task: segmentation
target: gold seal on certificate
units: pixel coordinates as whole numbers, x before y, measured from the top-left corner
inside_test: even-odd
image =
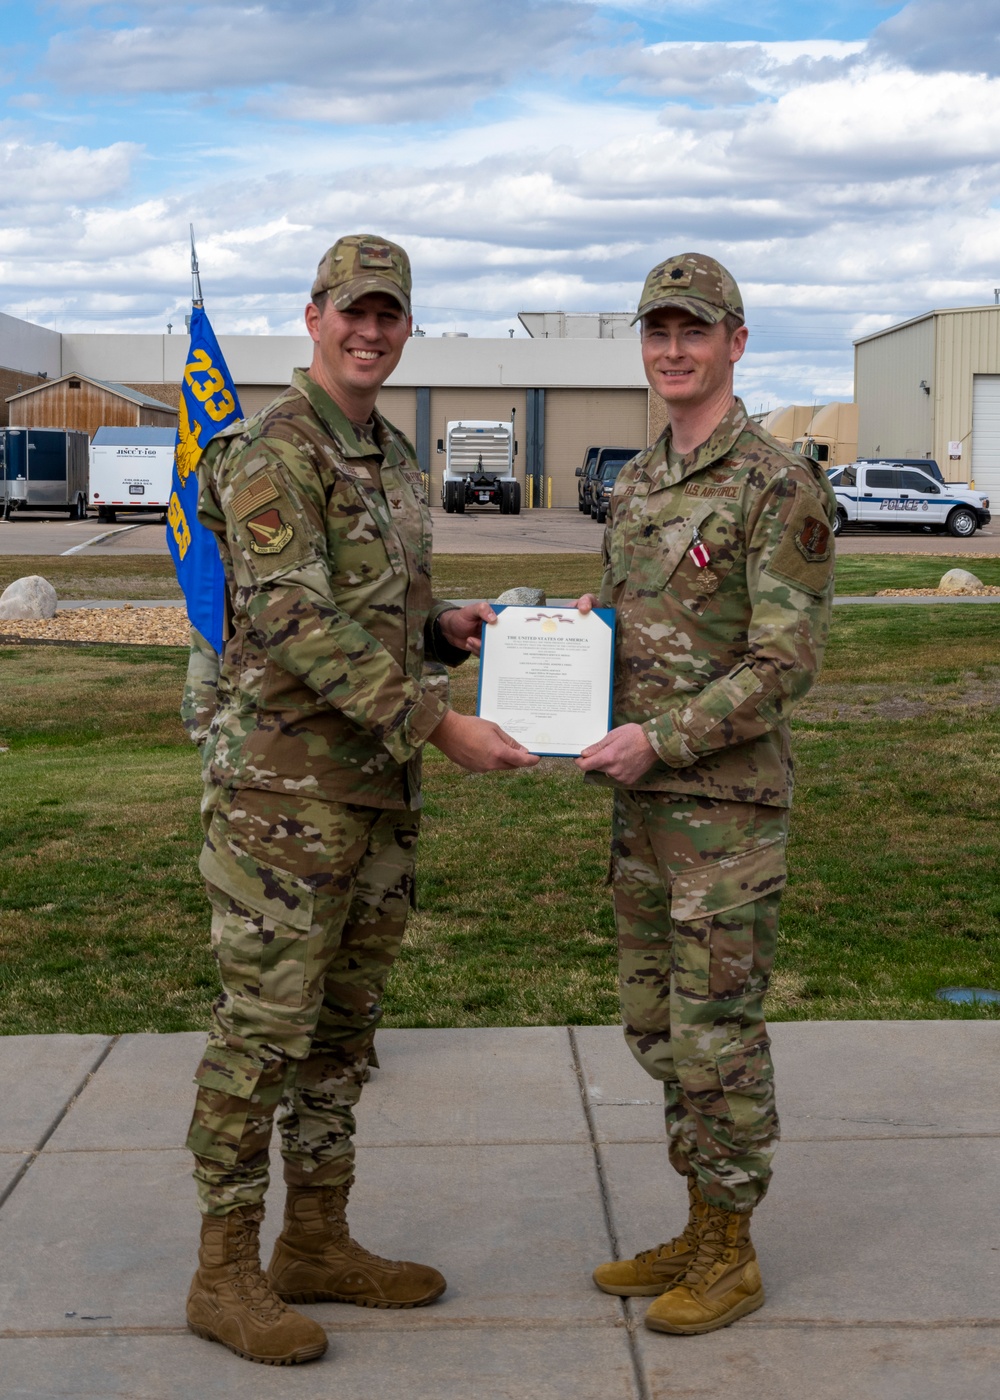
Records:
[[[498,622],[484,626],[477,714],[496,723],[534,754],[574,757],[607,734],[610,727],[614,640],[614,611],[600,608],[584,614],[571,607],[526,607],[495,605]]]

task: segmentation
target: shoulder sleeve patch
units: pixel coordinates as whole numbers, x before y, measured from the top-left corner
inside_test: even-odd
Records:
[[[834,558],[834,540],[822,503],[810,494],[797,490],[794,504],[777,545],[769,561],[764,565],[766,572],[819,597],[826,591],[833,568]]]
[[[279,491],[270,478],[265,476],[245,487],[234,496],[231,506],[232,515],[236,521],[242,521],[259,509],[279,497]]]

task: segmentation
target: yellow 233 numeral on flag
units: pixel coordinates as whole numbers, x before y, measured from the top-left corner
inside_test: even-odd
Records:
[[[225,381],[219,370],[215,368],[207,352],[199,348],[194,351],[192,363],[186,364],[184,378],[194,395],[205,407],[206,411],[213,420],[219,422],[235,411],[235,401],[231,393],[225,389]],[[203,374],[207,377],[202,383],[195,379],[194,374]],[[222,391],[217,401],[213,396]]]

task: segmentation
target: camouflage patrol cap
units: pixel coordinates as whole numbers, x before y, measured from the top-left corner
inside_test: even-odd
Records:
[[[729,272],[714,258],[700,253],[686,253],[666,259],[651,270],[646,279],[638,309],[632,324],[654,310],[665,308],[684,310],[709,323],[717,324],[729,313],[745,321],[742,299],[738,286]]]
[[[412,285],[411,271],[408,256],[402,247],[377,235],[361,234],[342,237],[325,253],[319,264],[311,292],[312,298],[328,291],[335,307],[343,310],[367,293],[382,292],[398,302],[407,316],[411,314],[410,300]]]

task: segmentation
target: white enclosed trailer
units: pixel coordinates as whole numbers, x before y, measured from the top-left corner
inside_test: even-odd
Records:
[[[166,511],[169,503],[176,433],[174,428],[149,426],[129,427],[103,427],[97,430],[90,448],[90,499],[102,520],[114,521],[118,513],[145,510]]]

